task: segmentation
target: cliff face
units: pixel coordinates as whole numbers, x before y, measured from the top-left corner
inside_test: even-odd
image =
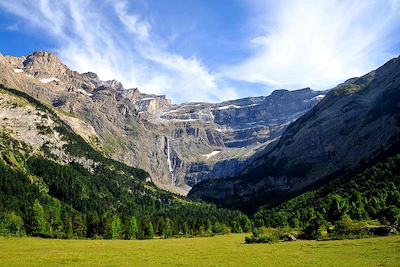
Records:
[[[204,199],[224,205],[242,209],[253,210],[260,206],[276,204],[287,196],[297,194],[309,186],[316,183],[320,183],[339,173],[351,170],[363,163],[373,159],[399,141],[400,127],[400,58],[395,58],[380,68],[357,79],[350,80],[332,90],[321,102],[289,126],[278,142],[269,147],[265,153],[253,161],[251,165],[240,174],[234,178],[219,181],[215,180],[198,184],[190,192],[191,197]]]
[[[172,161],[174,178],[179,181],[183,181],[190,186],[210,178],[225,178],[235,176],[251,163],[262,147],[279,137],[290,122],[302,115],[322,99],[326,92],[315,92],[308,88],[295,91],[280,90],[272,92],[271,96],[246,98],[214,104],[204,103],[187,103],[175,106],[165,110],[152,120],[153,124],[157,124],[167,132],[172,146],[173,154]]]
[[[117,80],[103,81],[94,73],[79,73],[68,68],[53,54],[45,52],[36,52],[26,57],[0,57],[0,80],[2,84],[22,91],[80,119],[93,129],[95,145],[107,155],[126,164],[147,170],[154,183],[164,189],[184,194],[196,183],[211,178],[224,178],[236,175],[253,161],[267,144],[280,136],[290,122],[302,115],[320,101],[326,92],[315,92],[308,88],[295,91],[277,90],[269,96],[246,98],[214,104],[204,103],[187,103],[179,105],[172,105],[170,100],[163,96],[144,94],[137,89],[125,89]],[[82,130],[79,125],[75,125],[76,131]],[[73,120],[69,118],[68,123],[73,124]]]

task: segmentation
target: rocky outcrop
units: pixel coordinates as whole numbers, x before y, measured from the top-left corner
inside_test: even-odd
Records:
[[[0,57],[0,81],[7,86],[21,90],[40,100],[51,104],[58,109],[80,119],[91,126],[99,143],[95,145],[108,156],[132,166],[145,169],[159,187],[172,191],[184,194],[195,184],[208,178],[224,178],[236,175],[252,162],[259,149],[282,134],[288,124],[303,114],[320,101],[326,92],[315,92],[308,88],[294,91],[282,90],[274,91],[270,96],[252,97],[214,104],[206,103],[187,103],[179,105],[172,105],[170,100],[163,96],[143,94],[137,88],[125,89],[117,80],[103,81],[93,72],[81,73],[68,69],[53,53],[36,52],[26,57]],[[84,131],[72,119],[67,120],[77,133]]]
[[[289,196],[297,194],[313,184],[328,180],[337,174],[352,170],[364,162],[370,161],[399,141],[400,127],[400,58],[395,58],[380,68],[357,79],[352,79],[335,88],[317,105],[289,126],[278,142],[271,145],[266,152],[255,160],[238,177],[217,181],[203,182],[195,186],[189,196],[216,202],[222,205],[249,210],[253,210],[262,205],[270,205],[278,203]]]

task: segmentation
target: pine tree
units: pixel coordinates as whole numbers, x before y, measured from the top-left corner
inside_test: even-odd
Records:
[[[163,231],[162,233],[164,238],[171,238],[173,234],[172,231],[171,225],[171,221],[168,217],[165,222]]]
[[[116,239],[120,237],[122,229],[122,224],[120,218],[118,216],[114,216],[112,221],[110,225],[109,236],[110,239]]]
[[[247,216],[242,216],[240,220],[241,227],[244,232],[251,232],[253,227],[252,228],[252,224],[250,220]]]
[[[145,222],[144,229],[144,237],[147,239],[153,239],[154,237],[154,231],[153,226],[151,222],[147,222],[146,224]]]
[[[126,229],[126,234],[125,238],[130,240],[138,238],[137,237],[139,229],[137,221],[135,217],[133,216],[132,216],[128,224],[127,231]]]
[[[185,222],[184,221],[183,228],[183,234],[185,235],[189,235],[190,230],[189,229],[188,224]]]
[[[30,224],[30,228],[32,235],[37,236],[41,236],[45,234],[46,230],[46,222],[44,216],[44,211],[43,206],[39,203],[40,202],[36,199],[33,204],[31,214],[29,218]]]
[[[233,224],[233,232],[238,233],[242,233],[243,231],[241,226],[240,223],[239,223],[235,221]]]

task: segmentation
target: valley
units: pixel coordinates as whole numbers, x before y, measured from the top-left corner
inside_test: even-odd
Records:
[[[0,220],[0,233],[11,236],[28,235],[55,238],[151,239],[155,236],[170,238],[174,236],[189,237],[232,233],[253,232],[254,240],[285,239],[288,233],[302,239],[331,239],[372,235],[376,227],[397,228],[400,216],[399,171],[399,100],[400,59],[394,58],[376,70],[358,78],[352,78],[329,90],[315,92],[309,88],[294,90],[275,90],[269,96],[251,97],[218,103],[186,103],[174,105],[164,96],[144,94],[137,89],[125,89],[117,80],[101,81],[95,73],[80,73],[70,70],[52,53],[36,52],[26,57],[0,57],[0,116],[1,135],[0,160],[3,215]],[[379,190],[370,191],[371,186],[379,184]],[[270,232],[267,227],[284,229]],[[345,228],[336,232],[343,223]],[[192,188],[187,198],[183,197]]]
[[[400,266],[400,1],[388,0],[346,1],[246,0],[224,1],[87,0],[33,1],[0,1],[0,199],[0,266],[341,266]]]

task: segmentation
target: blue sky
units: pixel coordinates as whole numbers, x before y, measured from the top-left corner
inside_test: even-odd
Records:
[[[330,88],[348,78],[361,75],[380,66],[388,60],[400,54],[400,0],[285,0],[136,0],[132,1],[58,0],[18,0],[12,1],[0,0],[0,52],[4,55],[23,56],[37,50],[54,51],[69,68],[82,72],[94,71],[103,79],[116,79],[122,82],[126,88],[137,87],[143,92],[165,94],[176,103],[188,101],[218,101],[242,97],[269,94],[273,89],[282,88],[292,89],[308,87],[318,90]]]

